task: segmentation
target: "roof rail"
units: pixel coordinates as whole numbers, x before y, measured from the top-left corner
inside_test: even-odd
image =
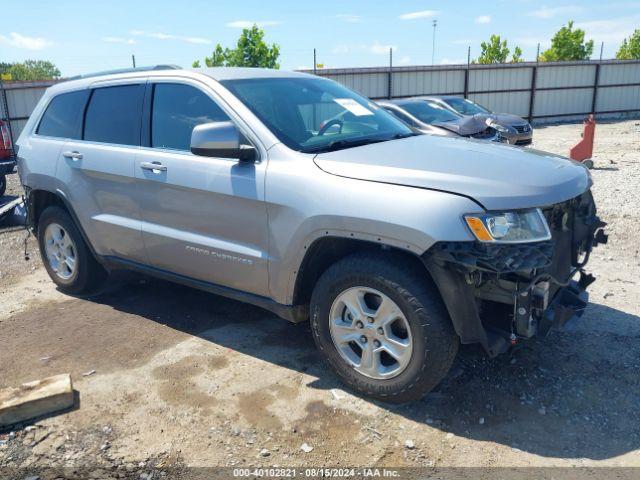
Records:
[[[79,75],[65,79],[68,81],[83,79],[102,76],[126,73],[142,72],[146,71],[165,70],[177,70],[182,68],[176,65],[154,65],[156,66],[139,67],[135,68],[131,68],[117,69],[92,73]]]

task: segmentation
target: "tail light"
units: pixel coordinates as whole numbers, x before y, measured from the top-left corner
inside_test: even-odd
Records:
[[[0,150],[4,149],[5,150],[11,150],[12,146],[11,136],[10,138],[9,132],[4,122],[0,121]]]

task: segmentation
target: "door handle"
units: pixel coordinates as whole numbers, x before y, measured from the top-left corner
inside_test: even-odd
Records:
[[[158,162],[141,162],[140,166],[142,169],[154,171],[167,171],[167,167]]]
[[[80,152],[76,151],[65,151],[67,152],[63,152],[63,156],[66,158],[74,160],[80,160],[84,157],[83,156]]]

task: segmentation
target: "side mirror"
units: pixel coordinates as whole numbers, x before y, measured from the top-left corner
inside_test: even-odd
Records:
[[[242,162],[253,162],[256,158],[256,150],[254,146],[242,144],[242,135],[233,123],[228,122],[215,122],[198,125],[193,129],[191,138],[190,149],[192,153],[203,156],[212,157],[237,159]]]

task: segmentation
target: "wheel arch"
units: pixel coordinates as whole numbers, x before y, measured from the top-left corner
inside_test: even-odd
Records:
[[[381,256],[393,256],[399,259],[403,259],[407,264],[425,274],[428,279],[432,277],[418,254],[398,247],[370,240],[332,235],[327,235],[316,239],[309,245],[304,247],[305,254],[295,274],[295,280],[293,288],[293,305],[308,305],[315,285],[322,274],[333,264],[351,254],[364,251]]]
[[[43,211],[50,206],[56,206],[66,211],[71,217],[83,238],[84,241],[94,258],[103,263],[100,258],[96,253],[78,218],[70,204],[62,192],[58,190],[54,192],[50,190],[38,188],[28,189],[26,193],[27,205],[27,226],[37,237],[39,219]]]

